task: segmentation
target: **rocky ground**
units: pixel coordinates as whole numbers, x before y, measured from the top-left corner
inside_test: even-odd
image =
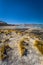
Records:
[[[35,42],[34,44],[35,40],[38,40],[43,42],[43,30],[39,30],[33,29],[35,30],[31,29],[25,29],[27,30],[20,29],[22,30],[0,30],[0,49],[3,48],[1,47],[5,45],[6,46],[8,45],[9,47],[10,48],[6,47],[6,53],[4,54],[8,56],[6,58],[2,58],[1,55],[1,49],[0,52],[0,65],[43,65],[43,54],[41,54],[41,52],[35,48],[37,47],[34,46]],[[19,51],[22,51],[18,49],[20,49],[18,46],[21,40],[24,40],[25,41],[24,45],[25,44],[27,52],[26,50],[23,55],[20,54],[23,54]],[[42,47],[41,49],[43,49],[43,44],[42,44],[41,48]],[[3,52],[5,50],[2,50],[2,54]],[[29,45],[26,46],[27,43]],[[43,53],[43,50],[42,51]],[[26,53],[26,54],[25,55],[25,53]]]

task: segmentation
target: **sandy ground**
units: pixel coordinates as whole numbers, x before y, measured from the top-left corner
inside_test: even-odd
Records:
[[[23,30],[25,31],[21,30],[23,31],[19,30],[14,31],[16,30],[11,31],[9,30],[10,33],[7,33],[7,30],[0,30],[0,42],[1,40],[0,45],[1,48],[1,45],[5,44],[9,44],[9,45],[12,49],[9,51],[7,51],[7,55],[10,56],[2,61],[1,59],[0,61],[0,65],[43,65],[43,55],[41,55],[41,53],[36,49],[35,49],[34,45],[34,41],[37,39],[43,40],[43,38],[41,37],[39,38],[34,35],[32,35],[34,34],[29,32],[32,30],[27,29],[29,30]],[[24,42],[28,43],[26,55],[20,56],[18,48],[18,45],[20,41],[21,40],[25,38],[28,38],[24,40],[26,41]],[[4,31],[5,31],[5,32],[4,33]],[[22,33],[21,34],[21,32],[22,32]],[[41,35],[41,34],[40,33],[40,35]],[[6,40],[7,39],[9,40]]]

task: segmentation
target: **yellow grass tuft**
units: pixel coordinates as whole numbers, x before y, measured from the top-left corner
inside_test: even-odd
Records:
[[[18,45],[19,52],[20,56],[21,56],[25,55],[26,49],[25,41],[23,40],[22,39]]]
[[[5,60],[3,59],[7,58],[7,53],[6,55],[7,52],[5,51],[9,48],[10,48],[8,44],[4,45],[3,44],[0,48],[0,60]]]
[[[42,55],[43,53],[43,42],[38,40],[35,40],[35,44],[34,45],[38,50]]]

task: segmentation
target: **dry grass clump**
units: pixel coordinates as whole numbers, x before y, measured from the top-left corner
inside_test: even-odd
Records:
[[[0,43],[4,43],[9,41],[9,39],[4,40],[6,39],[2,39],[1,41],[0,39]]]
[[[38,40],[35,40],[35,44],[34,45],[38,50],[38,52],[39,50],[42,55],[43,53],[43,42]]]
[[[7,52],[8,49],[10,49],[9,45],[8,44],[0,46],[0,60],[3,60],[7,58],[8,57]]]
[[[4,45],[0,47],[0,60],[4,60],[7,56],[6,53],[5,46]]]
[[[5,33],[6,35],[12,32],[14,30],[7,29],[5,30],[0,30],[0,33]]]
[[[7,31],[11,33],[13,30],[8,29],[10,30]]]
[[[17,33],[20,35],[22,35],[22,32],[20,31]]]
[[[0,34],[5,32],[1,31]]]
[[[6,39],[4,42],[4,43],[9,41],[9,39]]]
[[[29,38],[24,38],[24,41],[29,41]]]
[[[6,40],[3,39],[1,41],[0,39],[0,43],[2,43]]]
[[[3,33],[7,35],[8,34],[9,34],[8,30],[0,30],[0,33]]]
[[[29,32],[29,36],[33,38],[40,38],[38,39],[43,40],[43,31],[41,30],[32,30]]]
[[[10,33],[9,30],[5,30],[4,33],[7,35]]]
[[[28,45],[24,43],[27,43],[23,40],[19,42],[21,43],[18,44],[18,48],[19,50],[20,56],[22,56],[26,54],[26,49],[27,51],[26,46]]]
[[[1,43],[2,43],[1,39],[0,42]]]

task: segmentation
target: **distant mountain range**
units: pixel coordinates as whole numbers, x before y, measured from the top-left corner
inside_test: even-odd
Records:
[[[15,26],[19,28],[43,28],[43,24],[9,24],[5,22],[1,21],[0,22],[0,26]]]
[[[13,26],[13,24],[9,24],[3,21],[0,21],[0,26]]]

